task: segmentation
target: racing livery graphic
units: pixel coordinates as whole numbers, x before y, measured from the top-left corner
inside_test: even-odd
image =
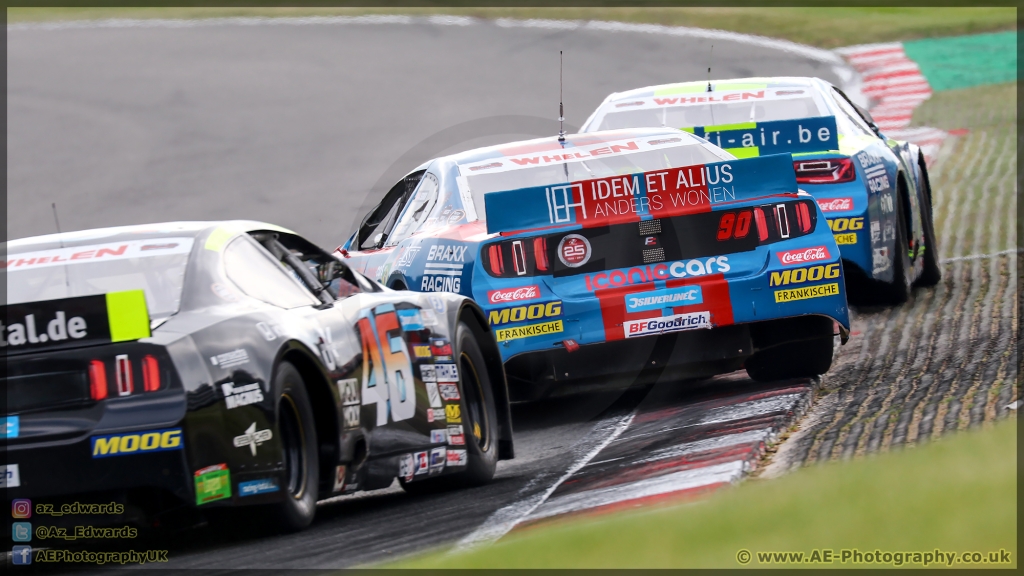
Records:
[[[847,339],[849,322],[839,249],[822,212],[811,196],[798,191],[790,153],[740,159],[698,136],[664,128],[613,131],[543,139],[475,150],[430,161],[401,180],[363,220],[358,230],[337,252],[344,262],[394,288],[433,292],[444,269],[443,287],[474,298],[485,311],[504,360],[513,399],[527,399],[552,392],[555,383],[593,383],[665,369],[678,376],[712,375],[744,367],[756,380],[822,374],[831,366],[834,334]]]
[[[748,78],[710,82],[690,82],[642,88],[609,95],[582,127],[582,133],[611,129],[667,126],[690,132],[722,147],[740,159],[791,152],[798,185],[815,197],[839,246],[852,301],[898,304],[907,301],[912,285],[933,286],[941,279],[932,217],[931,192],[925,159],[918,146],[885,138],[867,112],[852,103],[840,90],[817,78]]]
[[[498,459],[513,457],[508,395],[499,349],[488,328],[486,312],[463,295],[392,292],[296,234],[266,223],[234,221],[172,223],[94,230],[10,241],[6,247],[7,302],[2,330],[6,364],[7,420],[4,436],[8,474],[4,486],[10,497],[74,502],[86,495],[112,499],[148,520],[201,516],[206,509],[260,505],[269,527],[297,531],[312,522],[318,497],[389,486],[397,477],[409,491],[490,481]],[[421,455],[427,455],[428,479],[420,476]]]

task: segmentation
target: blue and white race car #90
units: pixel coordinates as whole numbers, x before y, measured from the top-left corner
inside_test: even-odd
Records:
[[[546,138],[474,150],[429,161],[398,183],[364,219],[358,231],[338,251],[344,262],[391,287],[425,291],[455,291],[475,298],[487,313],[505,363],[513,399],[526,399],[550,392],[556,383],[586,381],[587,387],[608,379],[704,375],[728,372],[743,367],[757,380],[823,374],[831,365],[834,335],[848,336],[849,320],[839,250],[819,207],[809,195],[798,191],[789,153],[740,160],[707,141],[674,129],[635,129]]]
[[[852,103],[839,89],[818,78],[748,78],[710,82],[689,82],[641,88],[608,96],[582,127],[582,132],[639,127],[674,127],[703,137],[743,159],[786,152],[793,153],[797,183],[816,198],[839,245],[852,302],[899,304],[908,299],[912,285],[933,286],[941,279],[931,208],[931,192],[925,159],[918,146],[884,137],[867,112]]]

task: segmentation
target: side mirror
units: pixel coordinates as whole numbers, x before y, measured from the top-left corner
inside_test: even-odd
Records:
[[[383,233],[378,233],[374,238],[374,244],[376,248],[382,247],[385,241],[387,236]]]

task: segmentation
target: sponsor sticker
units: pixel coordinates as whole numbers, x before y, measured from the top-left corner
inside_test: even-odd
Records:
[[[256,325],[257,330],[261,333],[265,340],[272,341],[276,339],[276,334],[274,330],[271,325],[265,322],[258,322]]]
[[[703,303],[701,286],[686,286],[682,287],[629,294],[625,296],[626,311],[630,313],[699,304]]]
[[[415,358],[424,359],[428,359],[432,358],[432,356],[429,345],[413,345],[413,350]]]
[[[511,323],[516,323],[531,320],[538,320],[561,317],[562,311],[562,301],[551,301],[551,302],[523,305],[491,310],[488,315],[489,324],[492,326],[499,326]]]
[[[467,462],[467,454],[465,449],[449,449],[447,452],[447,466],[466,466]]]
[[[177,428],[96,436],[91,437],[92,458],[99,458],[176,450],[182,450],[182,428]]]
[[[437,314],[444,314],[447,309],[446,303],[444,299],[438,296],[432,295],[428,295],[427,298],[433,309]]]
[[[857,243],[857,233],[838,233],[834,235],[837,245],[853,245]]]
[[[229,382],[220,385],[225,399],[226,408],[230,410],[240,406],[244,406],[264,401],[264,397],[259,383],[254,383],[239,385]]]
[[[199,505],[231,497],[231,486],[230,473],[226,464],[222,463],[197,470],[194,474],[194,481],[196,504]]]
[[[439,447],[431,449],[430,454],[429,473],[437,473],[442,471],[445,465],[446,457],[446,447]]]
[[[211,365],[217,366],[223,369],[227,369],[250,362],[246,349],[239,349],[229,352],[210,357]]]
[[[2,418],[2,429],[0,429],[0,438],[17,438],[20,433],[20,416],[8,416]]]
[[[722,274],[731,270],[731,265],[727,256],[720,256],[703,259],[693,259],[626,269],[609,271],[586,275],[584,279],[586,288],[589,292],[600,289],[614,288],[638,284],[642,284],[675,278],[697,277],[712,274]]]
[[[332,490],[334,492],[339,492],[344,489],[347,471],[346,465],[340,465],[336,467],[334,480]]]
[[[540,290],[538,285],[531,285],[522,287],[494,290],[488,291],[487,297],[489,304],[499,304],[536,299],[540,297]]]
[[[438,326],[438,320],[434,310],[428,309],[421,309],[420,312],[421,319],[424,326]]]
[[[98,295],[67,298],[63,299],[12,304],[2,307],[6,325],[0,325],[0,347],[22,350],[48,349],[68,342],[78,346],[135,340],[151,336],[150,320],[143,290],[129,290]]]
[[[530,337],[560,333],[563,331],[563,324],[562,320],[555,320],[541,323],[518,327],[499,329],[495,331],[495,336],[498,341],[506,341]]]
[[[238,302],[240,299],[239,295],[233,290],[219,283],[213,283],[211,286],[211,290],[220,298],[228,302]]]
[[[415,464],[415,475],[428,474],[430,461],[428,452],[418,452],[414,454]]]
[[[822,199],[818,199],[817,203],[823,213],[850,211],[854,209],[853,198],[849,197],[842,197],[844,198]]]
[[[435,364],[436,373],[438,382],[458,382],[459,378],[457,367],[455,364]]]
[[[558,245],[557,252],[559,258],[563,265],[570,268],[576,268],[582,266],[588,262],[592,253],[592,249],[588,239],[583,236],[576,234],[569,234],[562,238]]]
[[[153,256],[186,255],[190,252],[194,241],[193,238],[183,237],[130,241],[52,249],[26,253],[9,255],[3,266],[7,270],[35,269],[56,266],[65,266],[100,261],[104,262]]]
[[[624,322],[623,326],[626,338],[630,338],[662,333],[705,328],[711,328],[710,313],[706,311],[680,314],[663,317]]]
[[[435,365],[429,364],[424,364],[419,366],[420,371],[421,375],[421,380],[426,383],[433,382],[437,382],[436,369]]]
[[[430,430],[430,439],[431,443],[443,443],[447,442],[446,430],[433,429],[435,430]]]
[[[456,401],[460,400],[460,396],[457,384],[451,383],[444,383],[438,385],[440,395],[443,400],[450,401]]]
[[[449,404],[444,407],[446,421],[449,423],[461,424],[461,408],[459,404]]]
[[[271,430],[267,429],[260,430],[256,430],[256,425],[254,421],[242,434],[233,438],[233,445],[238,448],[249,447],[251,452],[252,456],[256,456],[258,446],[272,439],[273,435]]]
[[[817,281],[824,279],[834,279],[839,277],[840,273],[840,263],[834,263],[826,265],[820,265],[776,271],[770,273],[769,281],[770,286],[783,286],[793,284],[798,284]]]
[[[360,388],[358,379],[352,378],[350,379],[344,379],[336,381],[343,406],[360,405]]]
[[[450,343],[445,339],[439,338],[437,339],[432,339],[430,345],[432,354],[436,357],[445,357],[450,360],[452,353],[452,349]]]
[[[411,482],[416,471],[416,464],[413,454],[404,454],[399,461],[399,476],[407,482]]]
[[[6,465],[0,465],[0,488],[13,488],[20,487],[20,472],[18,464],[8,464]]]
[[[425,381],[425,385],[427,390],[429,403],[432,408],[436,408],[443,407],[436,382],[429,381]]]
[[[239,497],[245,497],[266,493],[270,493],[279,491],[279,487],[276,479],[270,478],[254,480],[239,483],[238,487]]]
[[[343,424],[345,428],[358,428],[360,425],[361,408],[358,404],[353,406],[343,406]]]
[[[829,283],[820,285],[792,289],[775,291],[774,296],[776,303],[781,303],[827,296],[839,295],[839,283]]]
[[[404,331],[418,331],[424,329],[424,325],[418,310],[404,309],[399,309],[397,313],[399,320]]]
[[[448,438],[448,443],[454,445],[465,445],[465,439],[462,425],[456,425],[454,426],[448,426],[447,432]]]
[[[835,233],[841,232],[862,230],[864,226],[864,217],[855,217],[853,218],[835,218],[827,220],[830,230]]]
[[[778,252],[776,254],[780,263],[784,266],[790,266],[810,263],[812,262],[831,259],[831,255],[827,247],[822,246]]]

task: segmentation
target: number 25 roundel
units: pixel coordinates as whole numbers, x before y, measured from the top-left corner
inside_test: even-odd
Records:
[[[402,421],[413,417],[416,409],[416,394],[412,367],[403,333],[394,305],[386,304],[362,312],[363,317],[358,320],[357,327],[361,339],[363,363],[362,380],[362,404],[377,404],[377,426],[387,425],[389,411],[393,421]]]

